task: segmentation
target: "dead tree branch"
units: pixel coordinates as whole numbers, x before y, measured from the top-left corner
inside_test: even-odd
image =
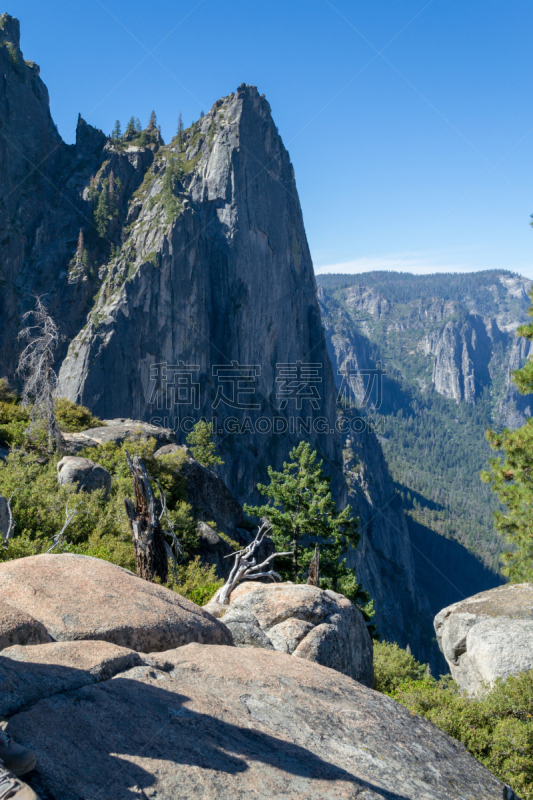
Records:
[[[276,556],[286,556],[292,553],[274,553],[258,565],[253,553],[259,548],[270,529],[269,523],[263,523],[259,529],[254,540],[245,548],[231,555],[235,557],[235,561],[229,577],[226,582],[216,593],[211,602],[217,602],[223,605],[228,605],[231,592],[241,581],[267,577],[273,580],[281,580],[280,576],[272,569],[263,571]]]
[[[175,526],[168,514],[166,495],[158,480],[154,479],[160,493],[161,511],[158,518],[160,522],[164,515],[167,522],[168,530],[163,529],[163,533],[171,539],[170,546],[165,540],[164,542],[173,578],[176,583],[179,582],[177,569],[179,559],[184,555],[184,550],[175,533]]]
[[[78,505],[71,512],[69,509],[70,497],[65,508],[65,522],[60,532],[54,537],[53,542],[49,549],[44,552],[49,553],[60,543],[62,538],[68,527],[76,516],[84,512]]]
[[[15,524],[12,511],[11,505],[11,501],[14,495],[16,490],[15,490],[7,501],[8,521],[8,527],[7,531],[3,535],[3,545],[4,549],[8,548],[9,541],[12,537],[14,533],[15,528]]]
[[[148,581],[153,581],[157,576],[162,581],[166,581],[168,572],[168,556],[167,545],[164,540],[159,516],[156,510],[156,501],[145,466],[139,456],[134,455],[132,459],[126,450],[126,459],[133,481],[135,502],[125,498],[125,505],[132,532],[137,575]]]

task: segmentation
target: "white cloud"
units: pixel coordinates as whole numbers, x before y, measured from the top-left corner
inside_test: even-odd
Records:
[[[386,255],[388,256],[364,257],[349,261],[326,265],[315,268],[315,274],[335,273],[354,274],[371,271],[384,270],[399,272],[407,272],[417,274],[429,274],[439,272],[468,272],[491,268],[458,263],[440,263],[429,255],[426,257],[422,256],[418,257],[397,255]]]

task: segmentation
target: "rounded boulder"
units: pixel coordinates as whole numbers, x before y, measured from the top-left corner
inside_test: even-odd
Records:
[[[231,630],[236,646],[270,649],[309,660],[336,670],[369,687],[373,687],[373,648],[369,633],[361,613],[346,597],[330,590],[324,590],[311,585],[298,585],[289,583],[263,584],[244,582],[232,592],[228,609],[222,617],[226,626]],[[218,603],[215,611],[219,616],[221,607]]]
[[[31,616],[45,627],[52,640],[58,641],[81,640],[103,640],[138,651],[155,652],[171,649],[193,642],[208,644],[232,644],[232,637],[226,626],[203,609],[167,588],[141,579],[127,570],[100,559],[76,554],[43,554],[0,563],[0,593],[9,599],[9,605]]]
[[[499,678],[503,679],[533,669],[533,583],[506,584],[473,596],[445,608],[436,615],[434,624],[439,646],[449,666],[452,676],[459,686],[471,696],[481,693]]]
[[[108,496],[111,488],[111,475],[107,469],[89,459],[73,456],[66,456],[57,464],[59,486],[64,486],[70,484],[75,484],[78,490],[90,492],[104,488],[106,498]]]

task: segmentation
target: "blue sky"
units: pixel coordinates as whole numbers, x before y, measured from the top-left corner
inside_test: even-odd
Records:
[[[507,268],[533,278],[533,231],[528,224],[533,208],[533,105],[531,101],[533,3],[520,0],[431,0],[368,0],[359,3],[352,0],[181,0],[12,0],[5,10],[21,20],[23,56],[37,62],[50,92],[52,114],[65,141],[73,141],[78,111],[92,124],[110,133],[116,117],[124,124],[133,113],[145,123],[154,107],[166,141],[174,134],[180,108],[186,125],[245,80],[265,93],[293,162],[309,240],[317,272],[397,269],[420,272]]]

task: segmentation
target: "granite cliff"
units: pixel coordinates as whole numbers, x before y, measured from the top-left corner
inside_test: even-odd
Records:
[[[218,471],[239,502],[250,501],[269,464],[279,469],[291,448],[304,436],[318,449],[331,476],[338,503],[351,502],[361,517],[362,541],[355,558],[364,586],[376,600],[376,622],[383,636],[410,644],[423,661],[431,658],[431,612],[415,580],[413,556],[403,512],[375,435],[366,430],[344,441],[337,425],[336,387],[324,336],[312,266],[291,161],[272,118],[269,103],[253,86],[244,85],[215,103],[204,116],[165,145],[154,119],[143,131],[138,125],[120,137],[108,137],[79,118],[75,145],[64,145],[50,116],[47,93],[36,66],[22,59],[18,22],[5,14],[0,19],[2,33],[0,102],[2,295],[0,312],[1,374],[13,377],[19,350],[16,334],[36,292],[43,294],[65,337],[64,349],[58,354],[59,394],[88,407],[103,419],[134,418],[174,427],[182,442],[194,418],[216,419],[219,449],[226,463]]]

